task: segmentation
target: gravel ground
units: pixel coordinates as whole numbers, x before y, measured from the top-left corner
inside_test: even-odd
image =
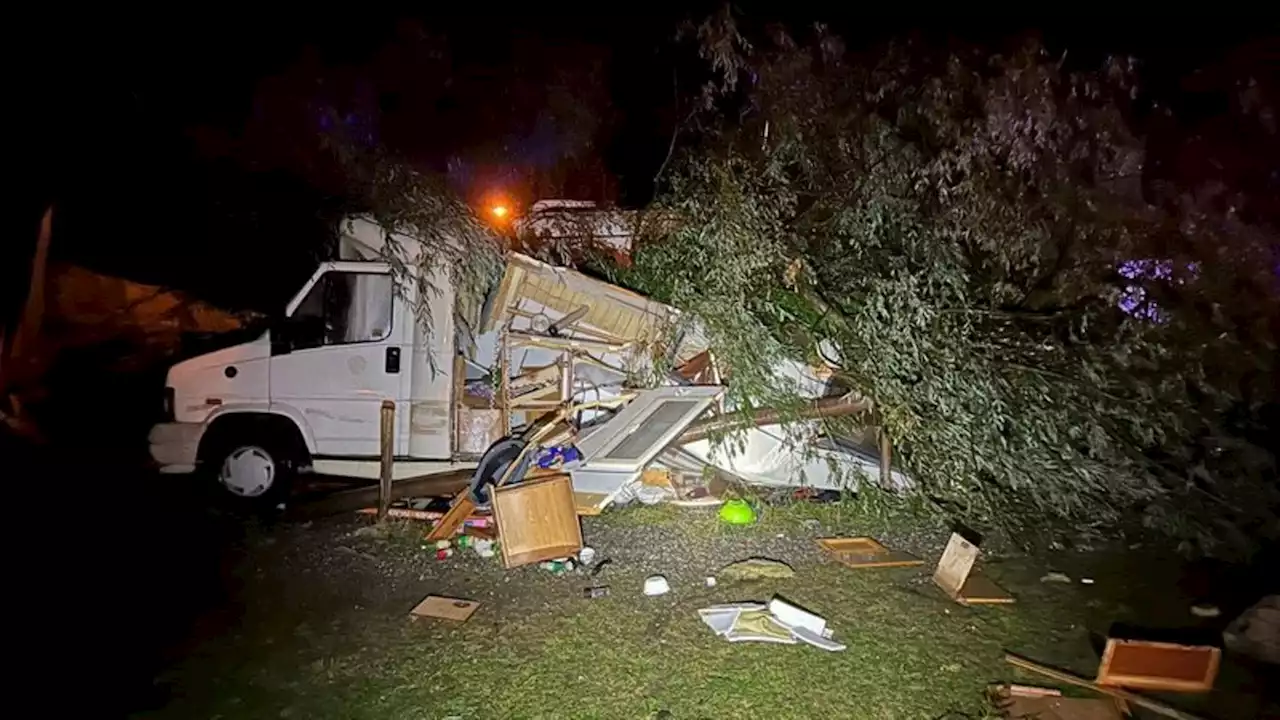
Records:
[[[223,571],[229,596],[219,613],[204,620],[179,663],[157,680],[172,702],[159,717],[193,717],[217,707],[227,717],[409,717],[492,716],[490,704],[512,715],[561,716],[562,693],[582,693],[582,716],[619,717],[607,702],[612,693],[641,697],[655,708],[681,707],[681,717],[739,716],[744,707],[788,708],[789,689],[817,673],[844,676],[842,684],[805,693],[806,716],[850,717],[853,704],[879,709],[875,717],[933,717],[947,707],[973,707],[986,683],[1010,675],[1001,656],[1010,647],[1047,662],[1082,671],[1097,661],[1089,639],[1116,620],[1155,619],[1149,598],[1159,598],[1185,626],[1186,607],[1165,578],[1146,588],[1134,581],[1153,565],[1139,556],[1120,564],[1092,552],[1055,552],[1045,557],[985,550],[981,561],[987,573],[1019,599],[1016,607],[960,608],[933,587],[929,577],[950,531],[939,523],[910,516],[884,516],[848,505],[795,502],[761,506],[760,522],[750,527],[725,526],[712,510],[664,506],[619,508],[583,521],[584,538],[606,567],[596,578],[581,570],[556,576],[533,565],[506,571],[497,558],[483,558],[466,549],[441,562],[423,541],[426,523],[394,522],[379,526],[353,515],[251,528]],[[712,603],[767,599],[776,591],[829,618],[850,651],[836,655],[724,646],[697,624],[695,610]],[[867,535],[924,559],[922,567],[884,571],[851,571],[822,556],[815,537]],[[783,561],[795,568],[796,578],[705,587],[704,579],[728,564],[753,556]],[[408,611],[428,593],[480,600],[482,609],[466,623],[409,622]],[[1246,687],[1244,709],[1221,718],[1257,717],[1256,680],[1224,671],[1222,686]],[[653,573],[665,575],[673,591],[663,598],[642,598],[642,580]],[[1044,583],[1039,578],[1049,568],[1098,579],[1095,585]],[[610,585],[609,600],[584,599],[584,587]],[[705,695],[723,714],[694,713]]]
[[[276,527],[250,540],[240,574],[245,580],[241,593],[254,606],[263,595],[282,599],[292,617],[300,611],[331,613],[338,607],[381,609],[402,605],[405,611],[429,592],[481,600],[497,612],[534,605],[552,604],[569,595],[576,597],[589,585],[608,584],[613,592],[638,593],[645,576],[663,574],[674,589],[702,587],[705,579],[730,563],[754,556],[779,560],[798,568],[824,559],[814,539],[830,535],[870,534],[896,549],[915,553],[930,562],[935,561],[949,534],[944,528],[916,523],[851,528],[837,504],[795,504],[761,507],[761,523],[742,529],[721,524],[714,509],[628,506],[583,519],[584,542],[596,550],[596,566],[609,560],[595,577],[580,568],[559,577],[534,565],[504,571],[498,558],[481,558],[470,549],[459,549],[448,560],[440,561],[421,538],[428,525],[415,521],[392,522],[379,529],[364,516],[346,516]]]

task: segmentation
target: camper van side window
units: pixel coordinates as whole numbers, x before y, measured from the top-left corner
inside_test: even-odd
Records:
[[[294,312],[291,325],[294,349],[332,345],[383,341],[390,335],[392,318],[392,277],[387,274],[331,271],[322,276]]]

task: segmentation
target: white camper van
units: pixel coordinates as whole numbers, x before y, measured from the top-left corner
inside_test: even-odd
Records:
[[[367,219],[353,218],[342,223],[340,260],[321,264],[288,304],[282,318],[254,340],[182,361],[171,368],[166,378],[167,421],[152,428],[150,453],[166,474],[205,470],[235,497],[277,501],[298,471],[374,479],[378,476],[381,403],[394,402],[394,479],[471,469],[490,445],[556,407],[624,396],[631,398],[617,411],[593,410],[576,414],[577,446],[584,459],[572,468],[574,491],[593,505],[608,505],[696,419],[721,402],[724,389],[714,376],[692,383],[672,381],[637,393],[635,380],[651,372],[655,351],[677,366],[706,351],[694,333],[681,333],[675,309],[571,270],[512,254],[501,280],[479,310],[479,333],[471,337],[454,331],[458,299],[444,272],[430,280],[436,292],[417,298],[417,282],[382,261],[387,241],[382,228]],[[745,442],[721,453],[704,440],[675,451],[678,466],[712,464],[747,482],[845,487],[859,474],[840,471],[840,466],[875,472],[875,458],[816,441],[802,454],[793,444],[806,433],[769,426],[750,429]],[[420,245],[410,237],[397,236],[402,267],[415,268]],[[788,369],[816,398],[823,385],[796,368]]]

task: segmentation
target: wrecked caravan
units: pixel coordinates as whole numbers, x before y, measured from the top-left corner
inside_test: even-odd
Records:
[[[851,487],[863,472],[875,472],[876,458],[861,448],[820,436],[818,420],[748,425],[743,440],[726,449],[685,431],[703,416],[726,412],[723,389],[707,348],[673,308],[575,271],[514,254],[483,305],[463,310],[444,272],[428,280],[434,291],[419,299],[417,281],[394,268],[415,268],[419,244],[404,235],[390,249],[380,226],[357,217],[343,223],[339,260],[322,264],[287,305],[283,318],[254,340],[186,360],[170,368],[166,381],[167,421],[152,428],[150,453],[166,473],[206,470],[232,495],[257,500],[278,500],[298,471],[374,479],[379,476],[380,410],[385,400],[394,404],[393,478],[402,479],[475,469],[477,487],[511,464],[530,428],[554,423],[556,432],[538,434],[543,443],[573,445],[580,458],[566,465],[580,506],[602,508],[628,492],[648,465],[658,463],[679,471],[705,472],[708,467],[739,481],[772,485],[805,484],[820,488]],[[824,396],[826,384],[799,365],[778,370],[795,376],[815,399]],[[465,323],[476,332],[463,332],[456,321],[460,313],[476,315]]]

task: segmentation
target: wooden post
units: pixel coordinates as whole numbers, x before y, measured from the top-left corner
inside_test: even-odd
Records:
[[[380,467],[377,521],[386,519],[392,497],[391,489],[392,479],[393,454],[395,435],[395,402],[388,400],[384,400],[381,405],[380,416]]]
[[[889,490],[893,488],[893,484],[891,471],[892,449],[891,441],[886,429],[882,425],[879,429],[880,463],[880,484],[882,489]]]

